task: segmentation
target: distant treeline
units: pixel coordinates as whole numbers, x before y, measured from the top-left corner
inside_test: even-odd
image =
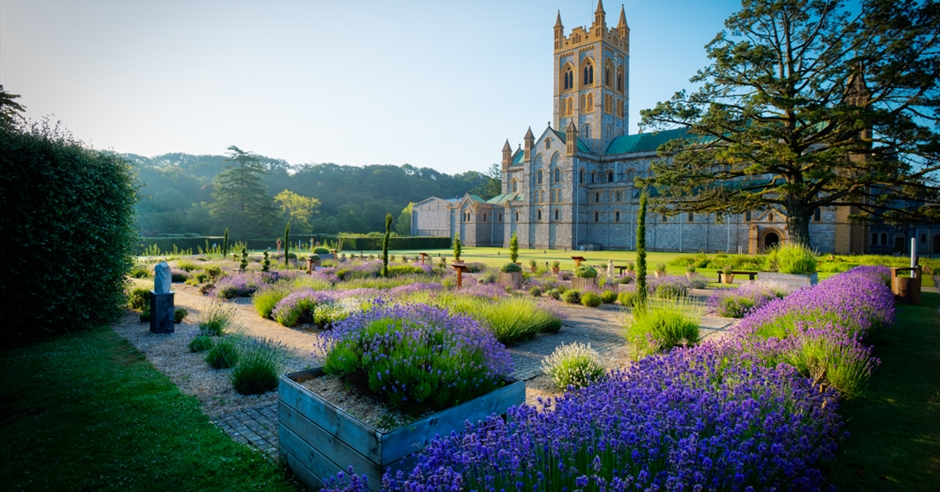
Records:
[[[419,168],[409,165],[372,165],[361,167],[332,164],[314,164],[292,165],[283,160],[257,156],[267,173],[262,178],[272,201],[278,208],[278,216],[240,235],[232,219],[222,220],[211,211],[218,174],[232,162],[225,162],[226,156],[173,153],[151,158],[130,154],[123,154],[132,164],[143,185],[140,190],[140,199],[136,207],[139,230],[143,236],[190,233],[208,236],[221,236],[225,228],[231,228],[232,240],[245,239],[239,235],[254,237],[278,237],[289,219],[294,234],[336,234],[341,232],[362,233],[384,230],[385,215],[390,212],[396,220],[394,228],[402,236],[410,233],[410,213],[401,213],[409,204],[433,196],[444,198],[460,197],[469,192],[487,199],[499,192],[499,181],[493,176],[474,171],[450,175],[427,168]],[[294,199],[294,204],[274,200],[277,195]]]

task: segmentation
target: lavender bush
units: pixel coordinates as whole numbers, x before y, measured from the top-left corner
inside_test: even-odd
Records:
[[[761,307],[765,304],[774,299],[785,297],[787,291],[785,286],[776,282],[760,281],[743,283],[736,288],[715,290],[709,298],[706,305],[711,313],[719,316],[735,318],[742,318],[749,313]]]
[[[512,370],[512,361],[508,350],[489,332],[468,316],[453,315],[446,310],[424,305],[395,306],[378,303],[373,308],[336,323],[332,331],[325,333],[319,347],[326,355],[323,371],[349,378],[360,377],[367,381],[368,389],[387,398],[390,405],[406,412],[416,413],[431,408],[437,409],[446,408],[489,392],[501,386]]]
[[[385,474],[381,488],[386,491],[539,490],[814,490],[824,485],[816,463],[832,457],[841,427],[832,392],[818,392],[788,366],[766,368],[745,357],[731,360],[707,346],[645,359],[624,372],[612,373],[608,382],[599,383],[556,399],[547,410],[524,406],[511,408],[506,422],[494,415],[485,422],[467,426],[466,432],[435,440],[417,456],[417,464],[409,473]],[[327,485],[324,490],[368,491],[362,479],[343,476]]]
[[[235,273],[219,280],[215,285],[215,291],[217,296],[222,299],[230,299],[236,297],[248,297],[258,289],[262,282],[259,276],[249,273]]]

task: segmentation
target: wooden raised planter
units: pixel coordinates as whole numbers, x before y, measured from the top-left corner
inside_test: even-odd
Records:
[[[786,286],[789,292],[793,292],[803,287],[807,287],[818,283],[818,273],[806,274],[789,274],[770,272],[759,272],[757,275],[759,281],[772,281],[780,283]]]
[[[307,389],[300,383],[323,375],[322,367],[310,370],[281,375],[279,382],[279,406],[278,410],[280,459],[288,464],[307,486],[318,489],[324,479],[335,476],[339,472],[346,472],[351,465],[357,475],[366,475],[371,489],[377,491],[386,468],[401,469],[402,459],[422,449],[437,435],[447,437],[453,431],[464,431],[466,420],[475,423],[492,414],[504,415],[509,407],[522,404],[525,399],[525,382],[513,380],[503,387],[467,402],[436,413],[419,421],[385,432],[368,425]]]
[[[511,287],[517,290],[522,288],[522,283],[523,277],[522,272],[498,272],[498,283],[502,285]]]
[[[579,291],[583,291],[589,288],[597,287],[597,277],[586,278],[580,277],[572,277],[571,282],[572,288]]]

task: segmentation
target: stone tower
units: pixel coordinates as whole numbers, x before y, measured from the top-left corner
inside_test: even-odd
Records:
[[[570,123],[574,123],[583,142],[595,153],[603,153],[610,141],[619,136],[626,135],[628,129],[629,31],[624,10],[622,6],[617,27],[608,30],[602,0],[599,0],[592,25],[588,29],[576,26],[566,38],[559,11],[554,28],[554,128],[566,129]]]

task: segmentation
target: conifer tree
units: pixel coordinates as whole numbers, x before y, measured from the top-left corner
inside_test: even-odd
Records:
[[[389,241],[391,230],[392,218],[392,214],[387,214],[385,222],[385,234],[383,239],[383,243],[382,258],[383,262],[382,277],[389,277],[388,266],[389,256],[388,252],[389,248]]]
[[[647,289],[646,278],[647,268],[645,244],[645,223],[647,211],[648,194],[647,190],[642,190],[640,197],[637,221],[636,242],[637,259],[636,266],[636,297],[634,305],[634,309],[642,310],[646,308],[647,298]]]

